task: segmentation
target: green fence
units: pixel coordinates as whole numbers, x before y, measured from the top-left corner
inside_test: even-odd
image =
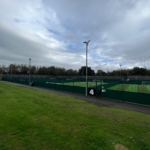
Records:
[[[132,81],[126,80],[122,80],[118,81],[114,80],[108,81],[109,80],[104,80],[103,83],[103,85],[98,88],[104,89],[104,92],[101,93],[100,97],[114,100],[118,100],[124,102],[128,102],[140,104],[145,105],[150,105],[150,81],[136,80],[130,80]]]
[[[30,78],[30,82],[33,82],[35,87],[40,87],[48,89],[52,89],[56,90],[69,92],[81,94],[85,94],[85,80],[81,79],[77,79],[61,78]],[[12,78],[5,76],[4,77],[3,75],[2,80],[10,82],[12,82],[25,85],[29,85],[29,78],[17,77],[12,77]]]
[[[88,88],[92,88],[96,89],[96,96],[99,97],[122,101],[124,102],[128,102],[146,105],[150,105],[150,81],[136,80],[110,80],[92,79],[88,79]],[[85,94],[85,90],[86,84],[85,79],[81,78],[34,78],[30,78],[30,81],[34,83],[34,86],[39,87],[50,89],[75,93],[81,94]],[[18,76],[10,78],[9,76],[4,76],[3,75],[2,80],[16,83],[20,84],[29,85],[29,78],[21,77]]]
[[[105,93],[104,91],[101,95],[101,97],[110,99],[115,100],[117,100],[125,102],[138,103],[136,104],[150,105],[150,94],[144,93],[127,92],[123,91],[119,91],[109,90],[107,89]]]

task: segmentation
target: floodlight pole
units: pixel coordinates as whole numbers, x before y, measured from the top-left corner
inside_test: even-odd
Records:
[[[11,68],[10,67],[11,71],[10,69],[11,76],[11,83],[12,81],[12,65],[10,66]]]
[[[88,50],[88,45],[90,41],[90,40],[87,42],[82,42],[86,44],[86,93],[85,91],[87,97],[87,92],[88,84],[87,80],[88,76],[88,69],[87,68],[88,62],[87,58],[88,60],[87,56]]]
[[[108,74],[108,67],[107,69],[107,76]]]
[[[31,62],[31,58],[29,58],[29,86],[30,84],[30,72]]]
[[[121,67],[122,65],[120,63],[119,67],[120,65],[120,77],[121,75]]]

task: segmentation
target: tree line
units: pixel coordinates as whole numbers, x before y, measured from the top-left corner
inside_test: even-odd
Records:
[[[24,74],[29,74],[29,71],[31,75],[42,75],[59,76],[85,76],[86,74],[86,66],[80,66],[82,67],[78,70],[70,69],[66,69],[61,67],[51,66],[39,66],[41,67],[35,66],[29,66],[22,64],[21,65],[15,64],[10,64],[7,68],[5,65],[1,66],[0,67],[0,73],[3,74],[21,74],[19,75]],[[110,72],[106,72],[100,69],[96,72],[90,67],[88,67],[88,76],[96,76],[94,75],[101,76],[124,76],[141,75],[150,75],[150,70],[145,68],[135,67],[132,69],[122,69],[114,70]]]

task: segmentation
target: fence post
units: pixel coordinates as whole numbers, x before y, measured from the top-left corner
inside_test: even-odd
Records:
[[[73,80],[73,94],[74,92],[74,78]]]
[[[97,95],[97,89],[98,91],[97,86],[97,79],[96,82],[96,97]]]

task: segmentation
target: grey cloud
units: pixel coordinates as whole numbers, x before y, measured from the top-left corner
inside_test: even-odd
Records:
[[[18,8],[20,7],[25,9],[30,8],[29,10],[27,9],[28,14],[26,14],[26,10],[23,10],[22,15],[20,15],[20,10],[17,8],[16,13],[20,17],[25,16],[26,22],[28,21],[28,17],[31,22],[29,28],[33,29],[35,33],[39,31],[45,35],[48,40],[42,39],[42,36],[39,41],[33,41],[22,36],[18,36],[15,32],[8,31],[4,28],[0,28],[0,46],[1,60],[7,59],[11,59],[14,61],[18,60],[19,62],[28,60],[29,56],[36,60],[36,62],[49,62],[63,65],[67,65],[68,61],[71,63],[80,62],[83,64],[84,60],[85,52],[85,46],[82,41],[90,40],[89,49],[89,55],[91,63],[93,63],[93,67],[97,62],[111,60],[121,59],[134,56],[150,55],[149,49],[150,49],[149,39],[150,27],[149,29],[150,21],[150,15],[148,15],[148,12],[142,12],[148,10],[148,5],[150,4],[150,0],[145,3],[145,1],[129,0],[124,1],[114,0],[100,0],[102,1],[96,0],[77,0],[73,1],[67,0],[56,1],[52,0],[47,0],[39,1],[32,10],[33,3],[27,0],[22,1],[26,5],[23,7],[22,2],[15,0],[15,2]],[[2,12],[0,18],[3,22],[4,21],[11,18],[11,12],[15,10],[14,8],[11,9],[3,17]],[[56,47],[46,46],[51,44],[51,38],[54,39],[63,44]],[[30,20],[30,12],[32,12],[31,15],[36,18]],[[60,34],[52,34],[53,30],[54,31]],[[74,46],[74,51],[69,47]],[[4,7],[1,11],[1,8],[0,11],[5,12]],[[39,26],[35,26],[37,22]],[[23,17],[18,19],[24,19]],[[13,29],[17,31],[17,28]],[[27,24],[23,24],[24,26]],[[28,36],[30,37],[30,33]]]
[[[12,32],[0,27],[0,63],[2,64],[8,62],[7,64],[14,63],[28,64],[29,57],[30,58],[32,58],[32,64],[37,65],[58,65],[66,66],[80,60],[80,51],[76,52],[78,53],[72,52],[72,54],[69,50],[69,52],[60,48],[59,49],[53,48],[48,47],[42,43],[30,40],[22,37]],[[79,55],[77,61],[77,55]],[[78,64],[76,67],[79,66]]]
[[[77,31],[83,31],[88,30],[93,31],[93,27],[95,32],[97,28],[97,30],[100,31],[102,31],[112,26],[117,22],[122,20],[122,19],[125,15],[125,13],[131,9],[136,6],[136,5],[135,1],[127,0],[129,1],[124,2],[116,0],[108,0],[110,1],[102,0],[103,1],[96,0],[82,1],[78,0],[74,1],[67,0],[63,0],[58,3],[55,1],[48,1],[46,0],[45,3],[49,6],[55,11],[57,12],[57,15],[61,21],[71,28],[74,28],[76,32]]]
[[[41,53],[45,53],[39,48],[42,47],[39,43],[35,43],[32,41],[30,41],[28,40],[13,34],[12,35],[10,31],[5,31],[4,29],[0,29],[0,47],[6,50],[4,52],[3,50],[3,55],[13,55],[11,56],[15,55],[17,59],[17,56],[21,58],[21,59],[25,57],[25,59],[31,56],[37,57],[40,56]]]

